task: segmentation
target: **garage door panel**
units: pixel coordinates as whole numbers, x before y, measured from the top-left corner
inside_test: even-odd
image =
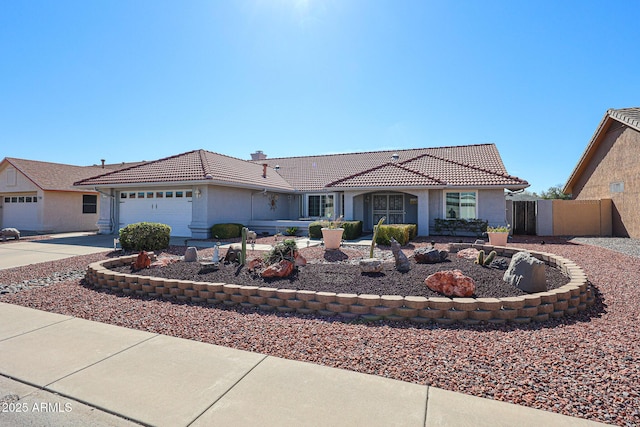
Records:
[[[154,222],[166,224],[172,228],[171,235],[176,236],[191,236],[191,230],[187,227],[191,223],[192,213],[192,201],[191,197],[186,197],[191,195],[191,191],[183,190],[156,190],[152,191],[133,191],[122,194],[120,200],[120,226],[123,227],[129,224],[140,222]]]
[[[38,219],[38,213],[39,203],[37,203],[37,195],[19,195],[3,196],[2,223],[2,228],[9,227],[16,228],[20,230],[39,230]]]

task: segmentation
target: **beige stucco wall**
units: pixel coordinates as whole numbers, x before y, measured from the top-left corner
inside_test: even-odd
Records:
[[[614,236],[625,236],[640,238],[640,217],[638,211],[640,196],[640,132],[623,125],[615,123],[605,134],[592,158],[573,188],[573,198],[579,200],[612,199],[612,231]],[[612,183],[624,183],[624,192],[611,192],[610,187]]]
[[[96,224],[100,214],[82,214],[83,193],[77,192],[57,192],[47,191],[43,200],[43,230],[57,232],[84,231],[94,231],[98,228]],[[98,207],[97,211],[99,212],[100,197],[97,198]]]
[[[553,224],[553,234],[559,236],[612,236],[612,223],[611,219],[612,209],[612,201],[609,199],[601,200],[552,200]]]

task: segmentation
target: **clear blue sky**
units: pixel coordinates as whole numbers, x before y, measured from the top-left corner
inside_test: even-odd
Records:
[[[565,182],[607,109],[640,106],[639,0],[433,1],[372,0],[86,1],[3,1],[0,15],[0,157],[15,157],[73,164],[150,160],[201,148],[245,159],[257,149],[272,157],[495,142],[510,173],[529,181],[534,192]]]

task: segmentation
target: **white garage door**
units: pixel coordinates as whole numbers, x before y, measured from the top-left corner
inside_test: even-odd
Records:
[[[192,190],[146,190],[144,191],[120,192],[120,215],[119,224],[121,228],[129,224],[140,222],[155,222],[170,225],[172,236],[191,236],[191,231],[188,227],[192,218]]]
[[[26,194],[19,195],[3,196],[2,223],[3,228],[9,227],[21,230],[39,230],[38,220],[38,200],[35,194],[26,195]]]

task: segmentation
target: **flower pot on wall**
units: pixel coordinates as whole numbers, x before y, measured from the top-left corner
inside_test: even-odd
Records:
[[[343,228],[321,228],[325,249],[333,250],[339,248],[341,243],[344,230]]]
[[[506,246],[509,234],[509,232],[487,232],[489,240],[490,245],[495,246]]]

